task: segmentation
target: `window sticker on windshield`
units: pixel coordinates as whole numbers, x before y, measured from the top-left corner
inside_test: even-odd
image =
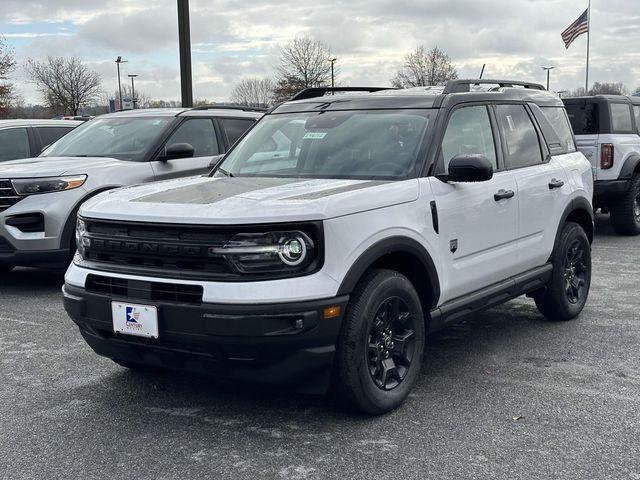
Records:
[[[327,132],[306,132],[304,136],[303,135],[303,139],[322,139],[326,136]]]

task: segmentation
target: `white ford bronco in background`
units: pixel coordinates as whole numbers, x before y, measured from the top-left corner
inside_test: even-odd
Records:
[[[232,149],[210,175],[125,188],[98,195],[81,206],[76,233],[79,250],[65,276],[64,306],[93,350],[128,368],[155,366],[204,372],[222,377],[295,386],[299,391],[321,393],[331,386],[340,399],[362,411],[377,415],[399,406],[418,379],[426,335],[467,315],[524,294],[533,297],[541,313],[552,320],[571,320],[581,312],[590,289],[593,185],[590,164],[575,147],[562,101],[538,85],[511,81],[453,80],[444,87],[401,90],[309,88],[265,115]],[[327,95],[346,90],[371,92]]]
[[[617,95],[600,95],[587,97],[565,98],[564,102],[574,131],[578,149],[591,161],[594,177],[594,207],[609,210],[611,223],[617,234],[634,235],[640,234],[640,97],[629,97]]]

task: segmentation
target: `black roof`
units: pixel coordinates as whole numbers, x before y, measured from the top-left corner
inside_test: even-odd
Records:
[[[496,102],[513,101],[530,102],[542,106],[563,106],[562,101],[557,94],[546,91],[541,85],[535,83],[507,80],[490,80],[471,79],[449,81],[445,86],[425,87],[417,87],[405,89],[386,89],[375,87],[313,88],[313,91],[305,90],[296,95],[293,100],[284,103],[274,108],[271,113],[299,112],[325,110],[393,109],[414,109],[437,108],[470,102]],[[493,85],[493,87],[481,89],[480,85]]]
[[[640,96],[612,95],[592,95],[594,96],[568,97],[562,99],[565,104],[576,104],[588,102],[591,103],[624,102],[629,102],[635,105],[640,105]]]

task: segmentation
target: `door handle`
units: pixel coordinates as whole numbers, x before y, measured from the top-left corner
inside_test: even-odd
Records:
[[[501,189],[495,194],[494,195],[494,199],[496,202],[505,199],[509,199],[515,196],[515,192],[511,190],[507,190]]]
[[[553,178],[549,183],[548,186],[550,190],[557,189],[555,188],[560,188],[564,185],[564,181]]]

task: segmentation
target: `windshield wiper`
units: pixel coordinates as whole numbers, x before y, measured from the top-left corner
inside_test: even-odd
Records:
[[[217,168],[216,171],[216,172],[220,172],[224,175],[230,178],[234,177],[234,174],[225,170],[221,168]]]

